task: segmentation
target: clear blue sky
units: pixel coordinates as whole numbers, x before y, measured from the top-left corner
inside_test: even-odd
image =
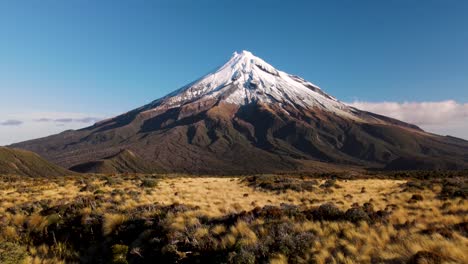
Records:
[[[8,0],[0,1],[0,112],[20,108],[41,111],[66,111],[71,112],[118,113],[132,109],[162,96],[199,77],[225,62],[235,50],[249,50],[281,70],[298,75],[321,86],[325,91],[344,101],[438,101],[452,99],[462,103],[468,103],[468,1],[456,0],[437,1],[425,0],[357,1],[353,0],[301,1],[126,1],[44,0],[38,1]]]
[[[0,86],[2,107],[21,105],[40,110],[109,112],[118,113],[151,101],[208,72],[228,59],[233,51],[247,49],[282,70],[299,75],[323,87],[326,91],[344,101],[357,99],[369,101],[420,101],[452,99],[468,103],[468,1],[350,1],[173,1],[70,1],[52,0],[31,1],[13,0],[0,2]]]

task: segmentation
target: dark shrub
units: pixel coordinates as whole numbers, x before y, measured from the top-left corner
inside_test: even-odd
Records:
[[[334,179],[328,179],[321,185],[319,186],[322,188],[330,188],[335,186],[336,182],[336,180]]]
[[[355,223],[359,223],[357,222],[363,221],[370,222],[371,220],[368,214],[361,208],[351,208],[346,211],[345,216],[344,216],[346,220]]]
[[[427,229],[421,231],[419,232],[423,234],[430,235],[436,233],[440,234],[441,235],[446,238],[450,239],[453,238],[453,231],[455,231],[447,227],[439,227],[439,228],[431,226]]]
[[[463,223],[456,224],[451,227],[451,229],[456,231],[462,235],[468,238],[468,222],[461,222]]]
[[[443,186],[439,196],[443,199],[451,199],[459,197],[464,199],[468,199],[468,178],[454,178],[452,179],[445,179],[442,184]]]
[[[246,177],[243,181],[247,183],[250,187],[259,188],[266,190],[279,192],[282,191],[291,190],[300,192],[301,191],[312,191],[318,183],[316,180],[304,180],[306,179],[291,176],[265,175],[258,175]]]
[[[122,183],[122,179],[120,178],[112,177],[108,176],[104,178],[105,182],[104,185],[108,186],[112,186],[115,185],[120,184]]]
[[[98,187],[92,184],[87,184],[79,190],[81,191],[79,192],[93,192],[97,190],[98,188]]]
[[[364,211],[368,214],[370,214],[374,212],[374,208],[373,204],[368,202],[369,203],[364,203],[363,208]]]
[[[410,199],[410,200],[415,201],[421,201],[423,200],[423,196],[419,194],[413,194],[411,198]]]
[[[105,192],[103,190],[99,189],[95,191],[94,192],[95,195],[100,194],[104,194]]]
[[[152,188],[156,187],[158,185],[158,181],[154,179],[144,179],[143,181],[142,179],[141,187]]]
[[[256,263],[256,258],[253,252],[248,251],[242,248],[237,252],[231,252],[228,257],[229,263],[239,263],[252,264]]]
[[[438,264],[443,263],[444,259],[439,255],[435,253],[427,251],[419,251],[409,259],[408,264]]]
[[[408,181],[408,182],[403,184],[404,190],[407,191],[413,191],[424,190],[427,185],[425,185],[420,181]]]
[[[114,189],[111,193],[112,196],[120,195],[124,195],[125,193],[125,191],[121,189]],[[128,193],[130,194],[128,195],[134,195],[131,193],[135,191],[133,191]]]
[[[324,204],[323,204],[317,209],[312,212],[314,219],[321,220],[338,220],[343,219],[343,212],[333,204],[331,203],[326,203]]]

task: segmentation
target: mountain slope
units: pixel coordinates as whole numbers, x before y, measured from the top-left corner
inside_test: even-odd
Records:
[[[436,167],[445,167],[447,159],[459,167],[468,167],[468,142],[450,137],[443,137],[427,133],[416,126],[387,117],[359,110],[343,103],[326,93],[317,86],[301,78],[278,70],[249,52],[234,53],[230,60],[217,70],[182,88],[149,104],[116,117],[102,121],[90,127],[75,131],[69,131],[45,138],[19,143],[13,146],[35,151],[52,161],[68,167],[114,155],[122,149],[127,149],[167,171],[179,171],[195,173],[239,173],[293,171],[310,170],[310,162],[322,162],[377,167],[383,167],[400,157],[406,160],[427,158],[440,164]]]
[[[71,175],[73,173],[69,171],[58,166],[52,164],[47,161],[36,154],[32,152],[23,150],[1,147],[0,148],[0,175],[5,174],[12,174],[16,175],[36,177],[59,176]]]
[[[132,152],[128,150],[123,150],[118,153],[109,157],[100,160],[88,162],[76,165],[70,168],[70,170],[82,173],[101,173],[105,174],[120,173],[128,172],[133,173],[146,173],[159,172],[163,171],[156,166],[151,163],[144,160]]]

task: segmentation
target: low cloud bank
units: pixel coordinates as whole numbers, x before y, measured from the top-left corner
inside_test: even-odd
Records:
[[[0,125],[3,126],[18,126],[22,124],[23,122],[19,120],[5,120],[7,121],[0,122]]]
[[[106,116],[96,115],[92,115],[84,113],[78,113],[42,112],[40,113],[22,113],[4,114],[0,120],[0,146],[37,138],[43,137],[71,129],[78,129],[92,125],[97,122],[106,118]]]
[[[450,135],[466,139],[468,139],[468,103],[462,104],[452,100],[446,100],[448,101],[430,102],[406,102],[402,103],[394,102],[371,102],[357,101],[347,104],[359,109],[391,117],[410,123],[415,124],[427,131],[443,135]]]
[[[84,117],[82,118],[57,118],[59,119],[43,118],[36,119],[33,121],[40,122],[46,122],[65,123],[74,123],[72,122],[81,123],[94,123],[99,121],[103,119],[102,118],[96,117]]]

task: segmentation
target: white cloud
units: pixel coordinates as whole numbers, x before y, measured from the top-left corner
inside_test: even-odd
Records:
[[[0,123],[1,126],[18,126],[22,124],[23,122],[19,120],[16,120],[11,119],[1,122]]]
[[[37,138],[43,137],[71,129],[78,129],[89,126],[106,117],[102,115],[88,114],[82,113],[38,112],[36,113],[22,113],[2,114],[0,118],[0,146]]]
[[[359,109],[395,118],[409,123],[416,124],[426,131],[443,135],[450,135],[466,139],[468,139],[468,103],[462,104],[452,100],[446,100],[448,101],[432,102],[406,102],[402,103],[394,102],[368,102],[356,101],[348,104]]]

